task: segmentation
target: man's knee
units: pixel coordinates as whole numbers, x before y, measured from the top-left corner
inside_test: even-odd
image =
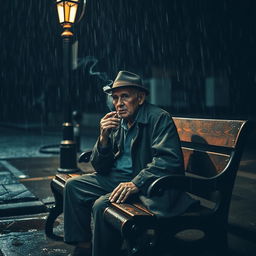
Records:
[[[106,208],[108,207],[110,203],[109,200],[109,196],[108,194],[103,196],[102,196],[97,199],[94,203],[92,209],[92,211],[94,215],[98,213],[102,214],[105,209]]]
[[[70,192],[72,193],[77,187],[77,181],[78,177],[73,177],[75,178],[71,178],[66,181],[64,188],[64,193],[70,193]]]

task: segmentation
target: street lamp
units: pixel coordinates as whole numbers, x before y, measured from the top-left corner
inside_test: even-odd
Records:
[[[65,36],[69,37],[73,36],[73,34],[70,30],[75,21],[78,8],[78,6],[80,2],[79,0],[68,0],[70,1],[64,0],[56,0],[57,10],[60,24],[63,26],[64,30],[64,31],[61,36]]]
[[[64,30],[61,35],[63,39],[63,84],[64,114],[64,122],[62,126],[62,140],[60,146],[60,167],[58,168],[58,172],[65,173],[69,173],[76,172],[80,169],[77,168],[77,153],[76,144],[74,138],[73,126],[72,122],[71,109],[71,90],[70,86],[71,80],[71,43],[73,35],[71,29],[74,23],[75,23],[78,6],[81,2],[78,0],[56,0],[57,11],[58,13],[59,21],[62,26]]]

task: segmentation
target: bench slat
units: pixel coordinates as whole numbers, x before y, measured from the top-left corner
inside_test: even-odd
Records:
[[[80,176],[82,174],[76,174],[78,173],[74,174],[63,174],[59,173],[55,176],[54,180],[55,178],[56,180],[64,185],[65,185],[66,181],[71,178],[74,177]]]
[[[152,213],[147,210],[147,212],[138,208],[133,204],[120,204],[112,203],[111,206],[107,207],[104,212],[104,219],[114,227],[120,231],[124,236],[128,237],[132,237],[137,234],[140,230],[141,229],[143,230],[145,226],[149,228],[155,227],[156,216]]]
[[[186,172],[191,173],[204,177],[211,177],[215,176],[223,171],[227,164],[230,159],[230,155],[219,153],[201,150],[197,150],[183,147],[182,149],[184,158],[184,163]]]
[[[134,203],[136,204],[128,204],[124,203],[120,204],[115,203],[111,203],[111,205],[118,209],[122,212],[130,216],[130,217],[134,217],[136,215],[142,216],[146,216],[148,215],[152,216],[155,215],[141,205]],[[138,205],[139,207],[139,208],[137,207]]]
[[[147,209],[142,203],[133,203],[134,206],[141,210],[145,212],[149,215],[153,216],[154,214]]]
[[[122,213],[117,209],[112,207],[107,207],[104,212],[104,219],[114,227],[118,230],[122,231],[122,227],[129,221],[130,217]]]
[[[241,128],[245,123],[245,121],[237,120],[229,120],[207,119],[183,118],[172,117],[177,128],[179,135],[181,141],[187,142],[191,142],[201,144],[205,144],[215,146],[220,146],[224,147],[235,148],[238,136]]]

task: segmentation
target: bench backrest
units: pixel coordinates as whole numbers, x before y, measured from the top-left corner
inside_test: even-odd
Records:
[[[183,118],[175,117],[173,119],[177,128],[181,142],[184,159],[185,170],[187,175],[194,175],[214,179],[222,185],[218,187],[218,191],[222,190],[227,197],[231,195],[235,178],[242,154],[243,146],[245,139],[245,131],[248,125],[248,122],[243,120],[231,120],[209,119]],[[197,195],[205,198],[209,200],[214,200],[216,193],[205,194],[199,193],[194,193]]]
[[[242,142],[239,139],[242,129],[245,125],[246,121],[238,120],[228,120],[206,119],[184,118],[174,117],[173,119],[177,128],[182,145],[183,154],[184,158],[185,170],[190,173],[205,177],[212,177],[222,172],[228,164],[232,154],[237,148],[238,142]]]

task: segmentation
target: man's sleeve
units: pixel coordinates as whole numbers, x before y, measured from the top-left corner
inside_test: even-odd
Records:
[[[107,146],[103,148],[99,146],[99,138],[93,148],[92,154],[90,160],[92,165],[97,172],[102,173],[109,171],[109,170],[112,166],[114,161],[114,155],[110,141],[109,142]]]
[[[146,194],[147,189],[152,182],[158,178],[166,175],[175,174],[179,174],[184,175],[184,165],[180,142],[176,127],[172,119],[167,113],[163,113],[155,122],[151,140],[152,140],[151,147],[153,153],[152,162],[148,163],[146,167],[140,171],[138,175],[133,178],[132,182],[143,192],[141,193]]]

